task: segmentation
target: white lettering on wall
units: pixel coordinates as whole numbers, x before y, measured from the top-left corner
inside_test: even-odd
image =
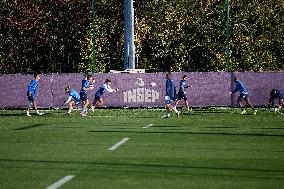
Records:
[[[127,103],[135,102],[139,103],[146,102],[150,103],[151,102],[157,102],[155,101],[159,99],[159,92],[153,89],[149,89],[144,87],[144,82],[143,78],[137,78],[137,82],[135,84],[137,88],[133,89],[123,92],[124,96],[124,102],[129,102]],[[151,85],[151,87],[156,87],[156,83],[152,82]]]

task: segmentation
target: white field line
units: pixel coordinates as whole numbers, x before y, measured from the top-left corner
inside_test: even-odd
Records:
[[[142,127],[144,128],[148,128],[153,126],[153,124],[149,124],[149,125]]]
[[[70,175],[66,176],[61,179],[55,183],[46,188],[47,189],[57,189],[58,188],[67,182],[71,180],[74,176],[75,175]]]
[[[123,144],[129,140],[131,138],[125,138],[115,144],[111,147],[107,150],[115,150],[116,149]]]

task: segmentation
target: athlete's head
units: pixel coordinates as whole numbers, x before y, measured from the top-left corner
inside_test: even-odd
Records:
[[[187,80],[189,78],[185,75],[183,75],[182,80]]]
[[[40,80],[40,74],[38,73],[34,73],[34,77],[36,80]]]
[[[71,90],[70,86],[66,86],[65,89],[66,94],[67,93]]]
[[[88,74],[87,76],[87,80],[91,82],[93,81],[93,76]]]
[[[233,80],[235,83],[238,81],[238,77],[234,77]]]
[[[109,85],[111,84],[111,80],[110,79],[106,79],[105,82],[108,86]]]

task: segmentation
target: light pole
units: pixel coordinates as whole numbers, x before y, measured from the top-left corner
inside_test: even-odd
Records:
[[[95,59],[96,59],[95,54],[95,31],[94,18],[95,20],[94,16],[95,18],[94,5],[94,0],[92,0],[92,33],[91,31],[92,35],[92,51],[91,55],[92,67],[92,72],[94,73],[96,72],[96,68]]]
[[[226,0],[226,71],[229,71],[230,67],[230,53],[231,37],[231,20],[230,16],[231,0]]]
[[[134,35],[134,15],[133,0],[124,0],[124,68],[127,69],[135,69],[135,54]]]

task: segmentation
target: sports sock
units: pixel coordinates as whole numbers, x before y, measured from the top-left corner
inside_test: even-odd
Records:
[[[173,106],[172,108],[175,113],[177,113],[178,112],[176,106]]]

